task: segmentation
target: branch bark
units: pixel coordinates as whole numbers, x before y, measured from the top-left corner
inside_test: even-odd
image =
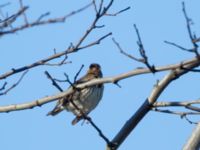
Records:
[[[183,150],[199,150],[200,148],[200,123],[198,123],[193,131],[191,135],[187,141],[183,148]]]
[[[165,101],[161,102],[155,102],[153,105],[153,107],[165,107],[180,106],[186,106],[194,104],[199,104],[200,103],[200,99],[196,99],[198,100],[192,100],[182,101],[178,101],[164,102]]]

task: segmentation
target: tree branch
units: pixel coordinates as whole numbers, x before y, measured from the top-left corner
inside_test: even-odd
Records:
[[[166,101],[159,102],[155,102],[153,105],[153,107],[165,107],[180,106],[186,106],[194,104],[200,104],[200,99],[196,99],[198,100],[194,100],[182,101],[178,101],[164,102]]]
[[[150,68],[141,68],[137,69],[124,73],[111,77],[103,78],[99,79],[95,79],[86,83],[78,85],[77,88],[78,88],[82,89],[90,86],[95,85],[106,83],[115,83],[123,79],[124,79],[135,76],[148,73],[150,73],[152,72],[148,69]],[[6,106],[0,106],[0,112],[16,111],[18,110],[29,109],[38,106],[37,104],[42,105],[47,103],[58,99],[66,96],[67,95],[72,93],[73,91],[72,89],[68,89],[70,90],[58,94],[53,96],[49,96],[46,98],[40,98],[42,99],[35,100],[29,103]],[[189,67],[195,65],[195,67],[199,65],[200,61],[195,57],[195,58],[182,62],[181,65],[185,66],[187,68],[195,68],[193,67]],[[171,70],[172,69],[177,70],[181,70],[180,67],[180,63],[177,64],[159,67],[156,67],[156,70],[159,71]],[[182,70],[182,72],[189,72],[186,70]],[[151,96],[150,98],[152,99]]]
[[[194,35],[192,34],[191,25],[191,20],[188,16],[186,11],[184,2],[182,2],[182,9],[186,22],[188,32],[189,38],[190,36],[191,43],[192,43],[194,48],[193,49],[194,54],[195,53],[197,57],[199,57],[198,48],[198,46],[196,42],[197,40],[196,35]]]
[[[23,25],[13,28],[9,30],[4,30],[0,31],[0,36],[6,35],[7,34],[11,34],[24,29],[32,27],[41,25],[57,23],[61,22],[65,22],[67,18],[68,18],[76,14],[81,12],[82,11],[83,11],[89,7],[92,6],[92,3],[90,3],[79,9],[68,14],[63,16],[64,17],[55,18],[42,21],[41,19],[45,16],[43,15],[41,15],[37,20],[32,22],[33,23],[28,23],[27,18],[24,13],[25,11],[28,7],[23,7],[21,1],[20,4],[21,8],[19,12],[15,14],[10,17],[6,18],[3,22],[5,24],[2,24],[0,28],[4,29],[6,27],[11,24],[22,14],[24,16],[25,22]]]
[[[156,102],[160,95],[170,83],[174,80],[175,80],[184,74],[188,72],[188,71],[178,68],[173,70],[160,81],[158,83],[154,88],[151,93],[150,95],[144,102],[136,112],[124,125],[111,142],[112,143],[111,147],[110,145],[107,145],[107,150],[116,150],[123,142],[132,131],[137,125],[151,109],[152,105]],[[184,67],[188,68],[194,68],[200,65],[200,62],[198,61],[195,63],[189,64]]]
[[[102,13],[98,14],[96,14],[96,17],[89,28],[87,30],[80,39],[76,45],[68,47],[65,51],[58,53],[55,54],[48,57],[49,58],[42,59],[31,64],[15,69],[12,69],[12,70],[5,73],[1,75],[0,76],[0,80],[3,79],[4,79],[12,75],[23,71],[29,69],[42,65],[44,65],[48,62],[52,60],[60,57],[64,55],[66,56],[68,54],[73,53],[78,51],[95,45],[98,44],[104,39],[111,35],[113,33],[109,33],[103,36],[99,39],[90,43],[90,44],[80,47],[83,42],[92,31],[96,28],[96,24],[99,20],[102,16],[103,17],[108,10],[111,6],[113,2],[113,0],[111,0],[109,4],[105,7],[104,8]],[[39,23],[45,23],[49,22],[49,21],[53,23],[59,20],[62,21],[63,21],[63,17],[61,18],[57,18],[56,20],[42,21]],[[65,18],[68,16],[70,16],[78,11],[75,11],[64,17]],[[99,13],[100,11],[101,8],[99,8]],[[90,5],[93,4],[92,2]],[[80,11],[79,9],[78,13]],[[102,5],[101,7],[103,7]],[[71,45],[73,45],[72,43]]]
[[[10,87],[4,91],[5,92],[0,93],[0,96],[5,95],[10,91],[16,87],[18,85],[19,85],[22,80],[28,71],[27,69],[21,76],[16,83],[15,83]],[[4,85],[1,89],[2,91],[2,88],[4,89],[7,83],[6,81],[4,84]]]
[[[198,150],[200,147],[200,123],[198,123],[193,131],[191,135],[183,147],[183,150]]]

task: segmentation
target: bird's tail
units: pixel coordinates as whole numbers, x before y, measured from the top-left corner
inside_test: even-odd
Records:
[[[55,116],[56,115],[62,111],[63,111],[63,108],[59,106],[56,106],[52,111],[48,112],[47,116],[52,115],[50,116]]]
[[[83,117],[81,116],[75,116],[77,117],[72,120],[72,125],[74,125],[78,123],[79,121],[83,119]]]

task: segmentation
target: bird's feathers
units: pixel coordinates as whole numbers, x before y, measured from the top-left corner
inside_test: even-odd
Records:
[[[76,117],[72,122],[72,124],[76,124],[79,120],[83,119],[82,113],[84,113],[86,115],[92,111],[98,104],[102,97],[103,93],[103,89],[104,89],[103,85],[95,85],[90,87],[88,87],[80,90],[76,90],[76,88],[73,93],[59,100],[56,105],[54,109],[47,114],[48,115],[56,116],[54,115],[56,115],[65,109],[68,111],[72,112]],[[87,71],[86,75],[85,75],[75,82],[74,85],[75,85],[87,82],[96,78],[101,78],[102,76],[100,65],[96,64],[91,64],[88,71]],[[74,106],[75,104],[76,106],[76,107]]]

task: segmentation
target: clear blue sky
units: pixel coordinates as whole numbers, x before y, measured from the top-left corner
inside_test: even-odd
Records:
[[[186,47],[190,48],[191,46],[187,33],[185,22],[182,11],[181,1],[168,0],[168,1],[153,0],[149,1],[141,0],[124,0],[122,1],[115,1],[109,13],[118,11],[128,6],[132,6],[130,10],[121,14],[116,17],[106,17],[99,22],[99,25],[105,25],[105,28],[98,29],[89,36],[85,43],[91,42],[109,32],[113,32],[113,36],[128,53],[139,56],[137,44],[136,45],[137,38],[132,24],[137,24],[148,56],[151,63],[157,66],[175,63],[193,57],[193,55],[179,50],[169,45],[164,44],[163,40],[169,40]],[[29,110],[0,114],[1,125],[0,126],[0,140],[2,150],[44,150],[67,149],[78,150],[82,149],[86,150],[100,150],[105,149],[105,142],[100,138],[95,130],[88,124],[72,126],[71,121],[74,116],[70,113],[65,112],[55,117],[46,117],[46,113],[54,107],[55,101],[39,108]],[[69,19],[64,23],[32,28],[11,35],[5,36],[0,39],[1,50],[0,61],[0,74],[4,73],[12,68],[20,67],[34,62],[40,59],[45,58],[52,54],[54,48],[59,52],[67,48],[70,42],[76,43],[83,34],[90,24],[94,16],[93,8],[91,8]],[[59,93],[43,73],[46,69],[54,76],[58,78],[63,78],[63,72],[67,73],[72,80],[82,64],[86,65],[81,73],[82,76],[90,63],[95,62],[101,64],[104,76],[111,76],[126,72],[143,65],[133,61],[121,54],[113,43],[110,36],[99,45],[69,55],[68,60],[73,63],[60,67],[49,67],[45,66],[31,69],[19,86],[12,90],[8,95],[0,97],[0,105],[20,103],[26,102],[49,95]],[[125,122],[137,109],[149,95],[156,81],[162,78],[167,72],[163,72],[155,75],[150,74],[134,77],[120,81],[121,89],[112,84],[106,84],[103,98],[100,104],[90,115],[95,122],[110,139],[114,137]],[[150,112],[141,122],[121,146],[119,150],[129,150],[133,149],[142,150],[150,149],[155,150],[180,150],[190,134],[194,126],[177,116]],[[24,0],[25,4],[30,6],[27,15],[30,21],[35,19],[43,13],[50,11],[52,17],[61,16],[79,8],[90,2],[89,0],[82,0],[78,2],[65,0],[55,1],[44,0],[42,1],[33,1]],[[166,89],[159,99],[165,101],[196,99],[199,98],[199,94],[200,84],[195,81],[199,80],[199,74],[194,74],[190,73],[174,82]],[[200,1],[193,1],[185,0],[188,14],[193,20],[194,24],[192,27],[197,34],[200,33],[199,27],[200,23],[199,11]],[[17,1],[10,1],[11,5],[3,8],[3,12],[10,14],[16,10],[18,5]],[[20,73],[7,79],[10,85],[20,77]],[[8,0],[1,0],[0,4],[4,4]],[[61,86],[66,89],[68,86],[66,83]],[[192,118],[192,120],[198,121],[200,117]]]

